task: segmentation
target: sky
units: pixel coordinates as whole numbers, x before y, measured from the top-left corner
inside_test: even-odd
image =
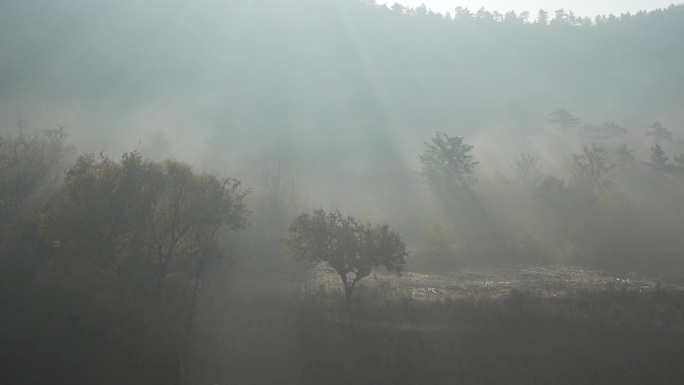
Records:
[[[424,3],[434,11],[453,13],[453,9],[460,5],[476,12],[482,6],[491,11],[496,10],[502,13],[512,10],[517,12],[528,11],[534,16],[540,8],[552,13],[558,9],[571,10],[578,16],[588,16],[592,17],[601,14],[607,15],[611,13],[618,15],[627,12],[633,13],[642,10],[650,10],[667,7],[670,3],[681,3],[683,0],[519,0],[515,1],[495,0],[388,0],[388,4],[400,3],[404,5],[414,7]]]

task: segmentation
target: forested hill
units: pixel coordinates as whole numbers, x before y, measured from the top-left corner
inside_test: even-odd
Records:
[[[133,0],[48,2],[36,0],[4,0],[0,8],[0,116],[5,126],[21,118],[38,123],[63,123],[90,145],[106,140],[126,148],[161,128],[187,136],[189,128],[195,141],[216,146],[255,150],[287,139],[305,147],[357,142],[360,134],[367,143],[381,143],[388,131],[422,139],[437,129],[468,135],[488,126],[504,126],[510,130],[533,130],[549,111],[561,106],[590,121],[612,120],[632,131],[646,130],[647,125],[659,119],[678,133],[684,121],[684,50],[680,49],[684,31],[684,5],[675,5],[663,10],[589,20],[575,18],[572,14],[548,9],[547,21],[534,10],[527,14],[459,10],[454,18],[419,9],[378,6],[372,1],[338,0],[144,1]]]

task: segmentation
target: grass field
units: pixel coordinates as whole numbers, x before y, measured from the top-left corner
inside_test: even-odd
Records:
[[[658,288],[683,289],[682,281],[673,276],[663,277],[654,277],[640,276],[634,273],[624,274],[597,271],[568,266],[502,266],[496,267],[456,271],[457,272],[406,272],[398,277],[385,272],[377,272],[362,282],[362,285],[373,286],[379,280],[388,282],[396,289],[420,298],[479,296],[497,297],[508,294],[513,289],[528,291],[550,296],[557,296],[579,291],[624,290],[645,292]],[[328,285],[334,287],[339,284],[339,278],[331,268],[320,267],[313,270],[309,282]]]
[[[684,294],[682,286],[672,279],[612,274],[569,267],[503,267],[455,272],[405,273],[400,277],[379,273],[370,276],[355,294],[354,306],[357,321],[353,328],[346,323],[339,279],[330,269],[320,268],[312,272],[305,285],[301,282],[274,290],[244,279],[233,290],[233,302],[228,308],[242,310],[228,313],[222,323],[225,334],[210,333],[199,337],[199,345],[222,341],[222,360],[216,361],[211,382],[223,384],[549,384],[680,384],[684,378],[684,321]],[[195,372],[207,373],[204,361],[196,366]],[[209,331],[217,329],[212,326],[203,329]]]

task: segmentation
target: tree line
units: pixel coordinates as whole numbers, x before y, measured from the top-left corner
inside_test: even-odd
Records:
[[[610,115],[642,125],[657,120],[681,121],[678,73],[684,62],[678,43],[684,27],[682,5],[640,14],[597,26],[566,26],[572,19],[549,10],[549,24],[523,22],[488,21],[489,17],[450,21],[352,0],[228,1],[223,6],[179,4],[165,8],[168,15],[134,1],[103,1],[104,6],[57,5],[28,0],[3,2],[4,21],[0,26],[0,72],[3,86],[0,95],[8,121],[18,118],[11,112],[42,103],[51,107],[51,116],[43,116],[44,121],[69,121],[69,116],[58,116],[76,104],[82,120],[99,122],[97,134],[117,148],[127,148],[154,133],[134,131],[139,119],[157,114],[174,117],[164,130],[174,142],[192,139],[207,147],[207,159],[230,147],[272,158],[277,157],[265,148],[288,141],[295,152],[315,156],[315,148],[333,152],[331,142],[352,146],[363,136],[371,149],[380,147],[386,130],[400,132],[418,143],[437,130],[462,129],[459,135],[470,137],[480,127],[504,124],[512,130],[535,129],[535,117],[560,105],[595,119]],[[273,160],[291,174],[295,166],[282,157]],[[324,132],[329,141],[302,132]],[[201,99],[215,102],[200,106],[191,101]],[[181,121],[196,128],[189,135]],[[147,32],[150,25],[157,25],[154,35]],[[41,9],[40,18],[32,18],[35,9]],[[99,152],[100,143],[86,143]]]
[[[432,11],[429,7],[424,4],[416,7],[405,6],[398,3],[388,6],[384,4],[378,6],[375,0],[365,0],[366,3],[377,6],[383,9],[415,17],[427,17],[464,23],[475,22],[485,23],[532,24],[546,26],[568,26],[577,27],[598,26],[623,22],[639,21],[649,17],[658,17],[668,10],[673,10],[682,6],[673,4],[665,9],[658,9],[651,11],[639,11],[633,14],[629,12],[619,14],[597,15],[593,18],[588,16],[583,17],[575,15],[572,10],[558,9],[551,13],[543,9],[539,9],[535,15],[526,10],[518,13],[512,10],[501,13],[497,10],[487,10],[484,6],[476,10],[471,10],[467,7],[459,6],[455,7],[452,12],[441,13]]]

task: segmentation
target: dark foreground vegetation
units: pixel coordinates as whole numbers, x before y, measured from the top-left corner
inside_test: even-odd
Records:
[[[303,375],[306,383],[396,383],[405,384],[436,383],[552,383],[557,384],[584,383],[639,383],[646,380],[662,383],[676,383],[683,373],[677,364],[684,336],[681,331],[682,293],[639,294],[622,292],[600,293],[579,293],[563,298],[545,298],[525,292],[514,291],[501,299],[477,298],[417,302],[405,297],[388,299],[375,298],[382,303],[366,303],[370,309],[366,315],[371,323],[350,332],[317,318],[306,332],[303,339],[310,364],[304,368]]]
[[[244,282],[231,287],[231,297],[212,304],[211,310],[198,314],[194,339],[185,370],[196,384],[345,384],[349,383],[374,384],[531,383],[569,384],[594,383],[636,384],[649,383],[675,384],[684,374],[680,363],[684,341],[684,294],[679,290],[658,289],[646,292],[615,290],[597,292],[589,290],[556,297],[515,290],[500,298],[474,296],[455,299],[417,300],[384,284],[366,286],[361,289],[354,305],[358,309],[356,325],[351,329],[344,314],[344,291],[322,286],[306,292],[268,289]],[[68,322],[54,323],[55,319],[43,319],[19,328],[24,334],[3,335],[3,383],[176,383],[179,373],[173,357],[133,358],[120,341],[111,341],[100,333],[75,329]],[[62,330],[57,334],[44,327],[49,320],[52,328]]]

